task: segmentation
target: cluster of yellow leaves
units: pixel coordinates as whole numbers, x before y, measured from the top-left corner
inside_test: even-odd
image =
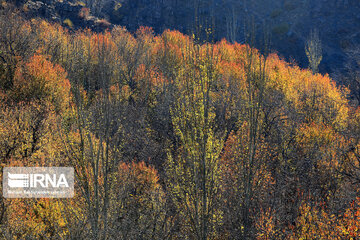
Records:
[[[285,101],[290,104],[293,104],[299,113],[303,114],[305,119],[309,121],[315,121],[318,123],[323,123],[330,124],[338,129],[342,129],[346,126],[349,110],[346,98],[348,91],[346,88],[341,89],[336,86],[334,81],[330,79],[328,75],[312,74],[311,70],[303,70],[296,66],[292,66],[279,59],[277,55],[273,54],[269,56],[268,66],[270,79],[269,83],[269,87],[276,89],[283,93],[285,97]]]
[[[7,207],[8,215],[10,226],[9,232],[11,232],[15,239],[23,239],[30,236],[37,238],[64,238],[68,234],[66,226],[67,222],[63,210],[65,207],[62,202],[58,200],[42,199],[36,200],[30,199],[26,200],[22,199],[14,199],[8,202],[9,203]]]

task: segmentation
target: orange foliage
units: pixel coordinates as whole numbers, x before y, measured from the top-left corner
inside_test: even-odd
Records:
[[[13,86],[13,90],[12,94],[14,99],[17,101],[23,101],[42,100],[49,101],[57,112],[64,110],[69,105],[70,99],[70,84],[68,79],[66,79],[66,73],[63,68],[58,65],[54,65],[43,56],[41,55],[34,55],[22,68],[20,67],[16,70]]]
[[[13,199],[8,206],[8,220],[10,223],[10,230],[14,236],[18,239],[28,238],[30,236],[37,238],[54,238],[55,236],[65,238],[68,234],[66,226],[67,222],[62,210],[64,207],[60,201],[47,199],[40,199],[36,200],[30,199]]]
[[[243,103],[248,93],[246,78],[247,53],[249,46],[236,43],[231,44],[224,40],[212,45],[208,44],[196,45],[191,38],[177,31],[165,30],[160,36],[154,36],[153,29],[146,27],[139,28],[134,36],[121,27],[114,27],[111,32],[95,33],[89,30],[82,30],[72,34],[58,25],[39,20],[33,20],[22,26],[22,31],[31,32],[36,28],[36,35],[42,44],[36,55],[17,65],[12,90],[8,92],[0,92],[1,109],[0,114],[1,157],[7,161],[10,157],[4,149],[13,149],[14,164],[22,157],[28,157],[27,151],[32,148],[30,132],[32,122],[37,117],[29,113],[34,109],[40,113],[39,104],[46,104],[46,110],[53,109],[58,113],[68,109],[71,101],[70,84],[65,71],[59,64],[72,70],[72,64],[83,61],[85,67],[79,70],[73,80],[78,81],[78,76],[87,80],[108,70],[108,75],[102,77],[109,82],[108,88],[111,98],[125,103],[131,99],[156,102],[153,96],[160,93],[166,85],[179,81],[195,80],[200,75],[202,64],[210,58],[214,64],[215,71],[219,76],[214,81],[210,100],[212,104],[224,98],[229,99],[229,108],[224,107],[227,112],[232,106],[239,115],[236,116],[237,132],[230,133],[221,156],[220,162],[222,191],[226,191],[228,199],[235,199],[239,195],[244,180],[240,178],[249,172],[248,154],[249,138],[247,120],[247,104],[239,105]],[[274,183],[272,173],[268,168],[272,160],[272,150],[287,144],[286,136],[280,136],[289,129],[285,128],[293,124],[293,135],[295,143],[283,152],[298,151],[291,154],[301,157],[313,156],[314,148],[317,155],[314,159],[320,172],[318,181],[324,181],[325,186],[329,173],[333,177],[339,165],[342,151],[353,139],[347,139],[341,134],[351,126],[351,131],[356,137],[360,131],[360,108],[354,110],[350,108],[347,99],[348,89],[337,87],[335,83],[328,75],[314,74],[310,71],[285,62],[275,54],[271,54],[267,60],[266,98],[272,99],[279,96],[280,105],[267,99],[266,107],[277,112],[274,121],[278,121],[275,128],[282,128],[279,134],[279,146],[270,146],[261,135],[255,152],[256,166],[251,169],[253,175],[250,183],[257,195],[251,201],[265,202],[265,194],[270,191]],[[360,222],[359,197],[343,214],[335,213],[318,204],[303,203],[300,207],[295,227],[290,227],[289,239],[359,239]],[[163,194],[156,169],[142,162],[136,163],[119,163],[116,179],[116,186],[127,194],[129,205],[140,206],[145,209],[150,205],[154,193]],[[39,224],[41,231],[45,231],[44,219],[50,219],[61,228],[65,223],[61,222],[57,207],[50,201],[41,200],[30,206],[26,201],[14,201],[10,207],[10,218],[21,217],[12,224],[20,229],[19,238],[30,231],[35,231],[33,224]],[[272,209],[258,211],[256,217],[257,239],[273,239],[276,231]],[[37,159],[46,160],[46,155],[61,158],[53,152],[62,151],[58,144],[53,143],[52,149],[41,148],[42,153],[35,153]],[[80,133],[69,131],[68,136],[75,150],[80,149]],[[85,104],[90,103],[89,89],[80,87],[79,96]],[[49,119],[44,128],[47,134],[41,135],[42,140],[48,138],[54,119]],[[11,109],[2,105],[10,99],[18,103],[18,107]],[[84,164],[85,174],[90,180],[92,175],[90,168]],[[86,7],[79,12],[80,17],[86,18],[89,12]],[[194,76],[184,79],[190,68],[194,68]],[[106,92],[97,85],[97,97]],[[92,142],[99,143],[94,134],[89,134]],[[256,72],[260,62],[256,60],[252,70]],[[254,50],[254,56],[260,56],[259,50]],[[41,204],[42,212],[35,214]],[[102,21],[103,26],[109,26],[108,22]],[[81,150],[74,153],[81,156]],[[213,50],[208,57],[209,49]]]
[[[136,187],[137,194],[139,194],[139,196],[143,193],[154,191],[160,187],[159,180],[156,169],[150,166],[145,166],[147,165],[143,162],[136,163],[136,162],[129,163],[131,164],[121,163],[119,166],[119,172],[121,173],[120,176],[125,177],[130,177],[131,179],[130,183],[134,184],[135,189]]]
[[[90,9],[85,7],[83,7],[79,12],[78,16],[81,18],[82,18],[86,19],[90,14]]]
[[[340,237],[341,235],[343,239],[359,239],[360,237],[360,199],[359,197],[355,199],[357,200],[351,203],[350,207],[346,209],[345,213],[343,215],[342,219],[340,219],[339,223]]]
[[[126,204],[129,208],[123,210],[127,211],[131,211],[132,208],[135,208],[135,211],[141,211],[142,208],[144,213],[148,211],[154,207],[154,205],[162,203],[163,199],[163,193],[161,185],[160,186],[157,170],[150,166],[148,166],[143,162],[136,163],[136,162],[129,163],[131,164],[121,163],[119,166],[119,179],[115,185],[120,189],[124,189],[126,191],[124,192],[117,193],[127,198]]]
[[[311,206],[304,202],[300,207],[300,212],[296,222],[295,228],[291,227],[292,232],[288,238],[291,239],[356,239],[360,237],[360,197],[355,200],[357,201],[353,201],[343,214],[336,215],[334,214],[330,214],[324,206],[318,205]]]
[[[276,234],[274,218],[271,214],[272,214],[271,210],[270,208],[265,211],[261,209],[260,216],[257,220],[256,223],[256,227],[257,231],[256,238],[258,240],[270,240],[275,238],[275,232]]]

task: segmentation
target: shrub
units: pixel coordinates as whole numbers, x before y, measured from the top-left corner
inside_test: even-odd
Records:
[[[117,11],[122,7],[122,4],[121,3],[117,3],[116,5],[115,3],[114,10]]]
[[[286,34],[289,30],[289,24],[287,23],[282,23],[276,26],[272,29],[273,33],[280,35]]]
[[[340,40],[340,47],[344,50],[345,50],[351,47],[351,42],[347,39],[344,39]]]
[[[90,9],[85,7],[83,7],[79,12],[78,16],[83,19],[85,19],[89,17],[90,13]]]
[[[121,21],[122,17],[123,19],[123,14],[120,12],[122,12],[121,10],[122,4],[120,3],[116,3],[114,7],[112,12],[112,16],[111,17],[116,21]]]
[[[74,28],[72,27],[74,26],[71,20],[67,18],[68,19],[66,19],[63,21],[64,25],[65,25],[70,28]]]
[[[281,9],[276,9],[272,11],[270,15],[271,18],[275,18],[281,15],[282,11]]]

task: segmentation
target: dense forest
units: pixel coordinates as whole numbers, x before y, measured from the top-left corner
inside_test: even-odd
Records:
[[[2,239],[360,239],[360,109],[357,99],[346,86],[338,85],[327,75],[317,73],[317,61],[322,60],[314,51],[316,35],[308,42],[306,51],[310,57],[310,69],[302,69],[294,63],[288,63],[269,49],[269,40],[266,33],[255,49],[255,36],[251,20],[247,25],[249,30],[244,44],[223,40],[216,42],[200,40],[196,34],[185,35],[175,30],[166,30],[161,34],[155,34],[150,27],[140,27],[134,34],[119,26],[103,31],[67,28],[40,18],[24,18],[20,11],[4,1],[0,11],[0,148],[1,168],[9,166],[74,166],[76,178],[75,197],[67,199],[12,199],[0,198],[0,234]],[[212,32],[210,28],[203,31],[211,37]]]

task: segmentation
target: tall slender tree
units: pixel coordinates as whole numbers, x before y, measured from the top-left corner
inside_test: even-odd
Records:
[[[217,75],[215,68],[216,57],[211,46],[190,45],[187,51],[188,55],[183,58],[185,65],[179,72],[176,86],[178,90],[177,101],[171,109],[172,121],[175,133],[179,140],[180,146],[175,153],[168,153],[168,159],[167,170],[169,189],[173,197],[173,200],[183,222],[183,227],[188,236],[192,236],[197,239],[207,239],[215,234],[215,227],[219,222],[221,215],[217,208],[217,201],[219,198],[219,189],[220,183],[218,163],[219,155],[223,145],[222,138],[214,133],[214,113],[211,98],[211,94]]]
[[[313,73],[317,73],[318,71],[318,67],[322,59],[322,51],[321,40],[320,40],[318,31],[315,29],[310,32],[310,35],[306,42],[305,51],[309,62],[309,66]]]

